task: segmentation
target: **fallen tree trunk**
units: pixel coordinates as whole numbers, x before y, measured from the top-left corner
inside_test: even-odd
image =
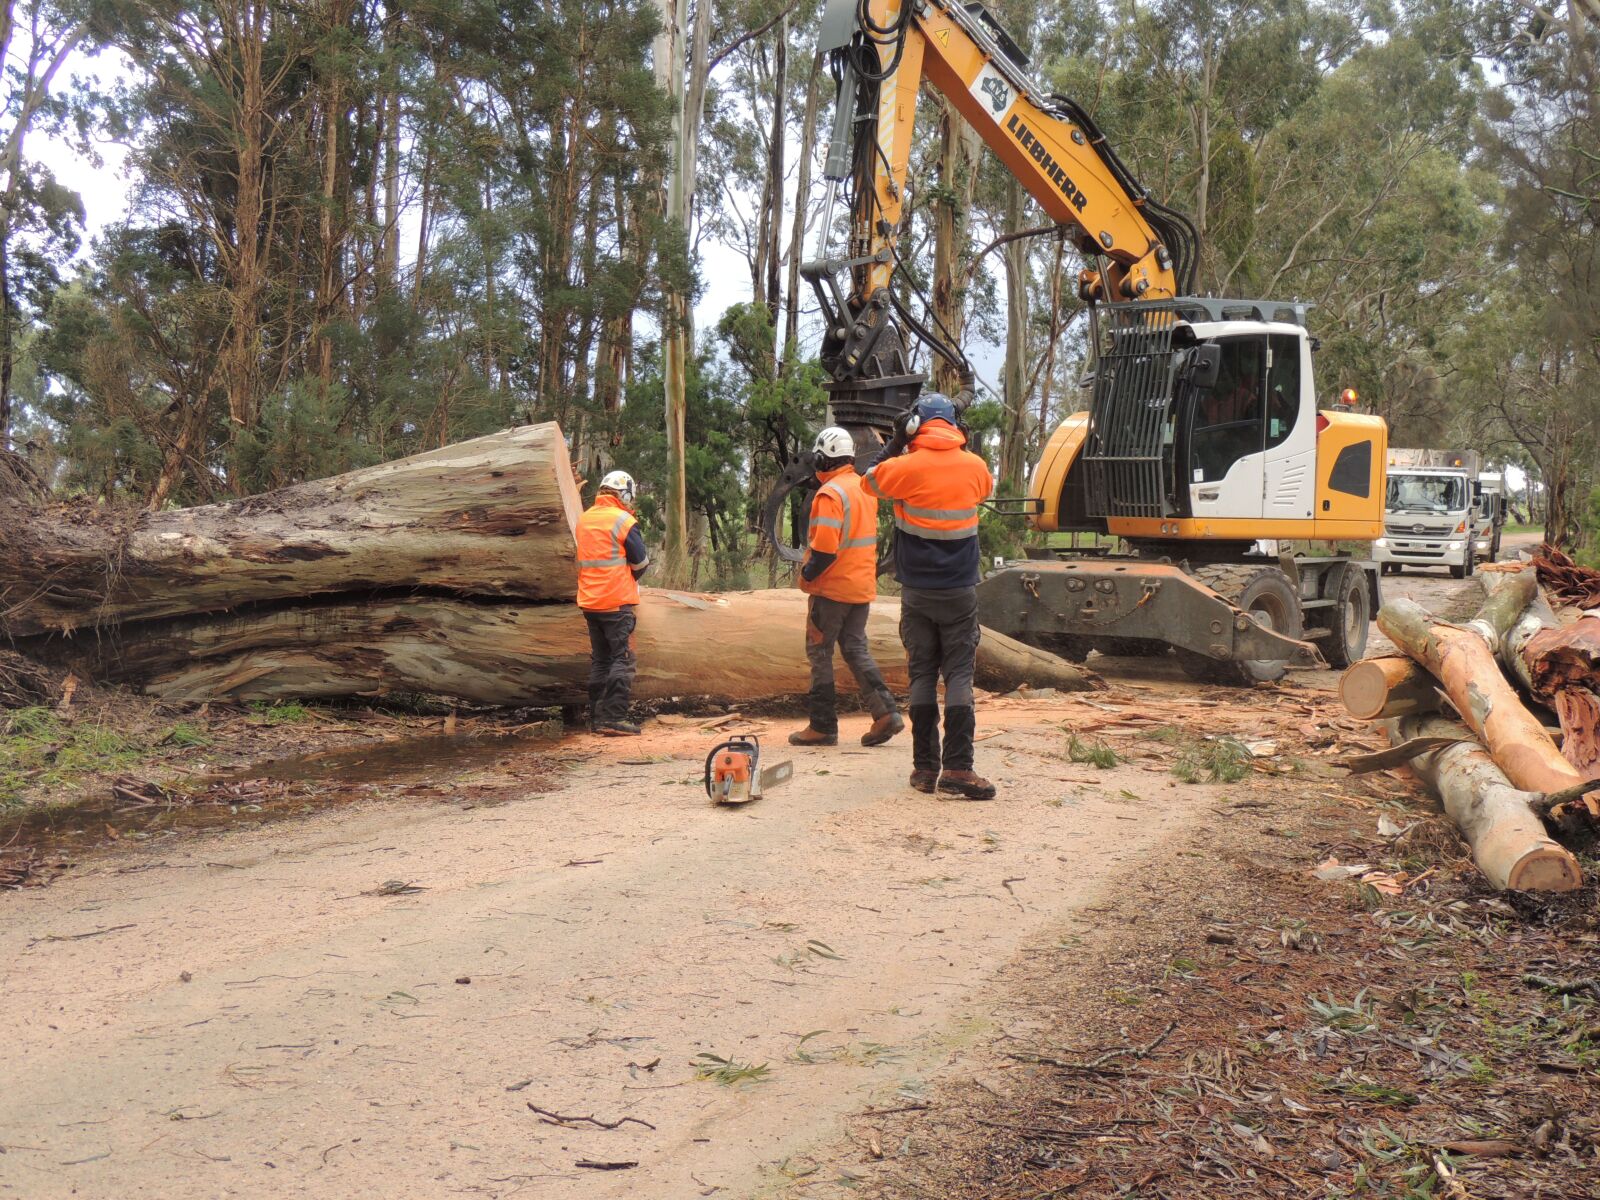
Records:
[[[1517,787],[1541,793],[1559,791],[1583,781],[1577,771],[1565,760],[1539,720],[1527,710],[1500,669],[1493,649],[1520,617],[1532,597],[1534,581],[1519,574],[1508,579],[1521,583],[1497,588],[1467,627],[1438,622],[1413,602],[1401,599],[1384,606],[1377,617],[1379,627],[1396,645],[1434,675],[1465,722]]]
[[[1492,885],[1501,889],[1562,892],[1582,887],[1582,874],[1576,857],[1549,837],[1534,807],[1544,796],[1515,788],[1484,747],[1476,741],[1465,740],[1411,758],[1410,768],[1431,788],[1447,815],[1459,826],[1471,847],[1475,861]],[[1384,725],[1395,745],[1421,737],[1473,737],[1470,730],[1456,721],[1429,715],[1414,715],[1388,720]]]
[[[1563,733],[1562,755],[1586,779],[1600,778],[1600,688],[1600,614],[1586,614],[1571,625],[1540,629],[1521,645],[1517,658],[1526,669],[1531,692],[1555,710]]]
[[[1561,749],[1563,757],[1587,779],[1600,778],[1600,679],[1600,612],[1585,613],[1575,622],[1563,626],[1538,587],[1520,616],[1498,641],[1499,660],[1532,696],[1555,711],[1563,734]],[[1532,568],[1525,568],[1520,574],[1534,576]],[[1493,590],[1512,585],[1502,583]]]
[[[1341,700],[1348,711],[1358,719],[1373,720],[1436,711],[1441,707],[1438,681],[1411,659],[1401,656],[1383,656],[1357,662],[1349,667],[1340,678],[1339,691]]]
[[[580,703],[585,700],[590,646],[583,616],[572,603],[526,604],[422,598],[351,603],[338,601],[236,615],[146,623],[120,643],[113,634],[98,645],[65,644],[68,659],[81,674],[134,684],[153,696],[181,702],[302,699],[421,692],[492,705]],[[806,597],[794,589],[703,596],[645,588],[635,638],[640,667],[634,696],[641,699],[699,696],[738,702],[803,693],[810,687],[804,635]],[[1083,691],[1100,685],[1092,673],[987,629],[979,649],[977,682],[995,691],[1031,686]],[[898,600],[875,602],[867,630],[874,654],[892,688],[906,687],[905,656],[898,637]],[[840,690],[851,690],[846,673]]]
[[[40,506],[0,491],[0,635],[12,638],[110,625],[133,620],[225,611],[245,604],[329,594],[403,589],[536,600],[571,598],[576,588],[573,525],[582,507],[564,439],[555,423],[526,426],[353,472],[223,504],[154,513],[83,506]]]

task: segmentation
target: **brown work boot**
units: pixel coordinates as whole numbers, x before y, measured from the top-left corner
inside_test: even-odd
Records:
[[[954,771],[946,769],[939,777],[938,790],[941,794],[957,795],[970,800],[992,800],[996,794],[995,786],[970,770]]]
[[[920,792],[931,794],[936,791],[940,775],[938,770],[914,769],[909,778],[909,783],[912,788]]]
[[[836,746],[838,741],[837,733],[825,733],[808,726],[803,729],[790,734],[787,741],[792,745],[806,747],[813,747]]]
[[[875,719],[871,727],[860,739],[861,745],[869,747],[884,744],[904,729],[905,721],[898,712],[892,711]]]

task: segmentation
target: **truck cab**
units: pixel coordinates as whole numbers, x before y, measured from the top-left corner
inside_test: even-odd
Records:
[[[1474,508],[1474,548],[1478,560],[1491,563],[1498,560],[1503,529],[1508,517],[1508,511],[1503,478],[1501,474],[1481,474],[1476,485],[1476,500]]]
[[[1384,533],[1373,542],[1373,554],[1383,573],[1397,573],[1405,566],[1444,566],[1455,579],[1470,575],[1480,554],[1477,544],[1482,492],[1475,452],[1391,448],[1386,479]]]

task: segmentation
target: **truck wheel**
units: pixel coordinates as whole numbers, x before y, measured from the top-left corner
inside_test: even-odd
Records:
[[[1401,571],[1401,563],[1385,562],[1380,565],[1382,575],[1398,575]]]
[[[1449,568],[1451,577],[1458,580],[1467,578],[1473,574],[1476,555],[1471,541],[1469,539],[1464,552],[1464,559],[1461,564],[1453,565]]]
[[[1193,572],[1195,577],[1229,600],[1259,623],[1279,633],[1298,639],[1304,630],[1298,591],[1281,569],[1274,567],[1257,567],[1242,565],[1200,567]],[[1220,661],[1199,653],[1178,648],[1177,652],[1183,670],[1194,680],[1246,687],[1258,682],[1273,682],[1284,677],[1288,668],[1287,660]]]
[[[1336,571],[1330,595],[1335,601],[1334,608],[1320,611],[1328,613],[1329,636],[1321,642],[1321,648],[1330,666],[1341,670],[1361,660],[1366,648],[1371,618],[1371,607],[1368,581],[1362,569],[1349,562]]]

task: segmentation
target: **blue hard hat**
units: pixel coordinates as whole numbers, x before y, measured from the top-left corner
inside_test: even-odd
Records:
[[[915,407],[915,412],[919,425],[932,420],[943,420],[954,426],[957,422],[958,415],[954,405],[948,397],[937,391],[922,394]]]

